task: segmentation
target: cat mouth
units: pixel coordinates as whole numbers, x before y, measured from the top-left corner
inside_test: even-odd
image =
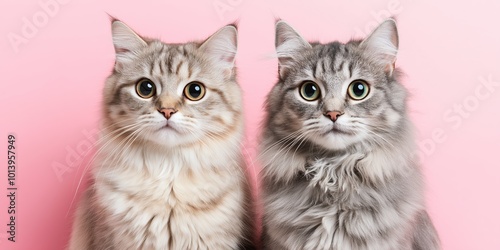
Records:
[[[165,125],[160,128],[160,130],[165,131],[173,131],[177,132],[177,131],[172,125],[167,122]]]
[[[326,133],[342,134],[353,135],[353,132],[342,129],[340,129],[340,128],[336,126],[332,126],[332,128]]]

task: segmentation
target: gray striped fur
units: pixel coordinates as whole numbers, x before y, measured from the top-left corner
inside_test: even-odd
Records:
[[[425,209],[423,180],[415,150],[412,126],[407,114],[407,91],[399,81],[400,71],[394,67],[398,43],[395,21],[391,19],[384,22],[365,40],[355,40],[345,43],[335,42],[324,44],[307,42],[285,22],[279,21],[276,25],[276,43],[279,62],[279,80],[268,95],[265,108],[267,113],[264,123],[259,157],[263,167],[261,174],[264,206],[263,229],[263,243],[265,249],[305,249],[370,250],[439,249],[439,239]],[[363,79],[370,85],[370,93],[363,101],[355,101],[347,96],[347,87],[354,79]],[[321,96],[317,101],[309,102],[302,100],[298,93],[301,83],[307,80],[315,81],[321,89]],[[335,123],[323,114],[334,109],[345,112]],[[343,132],[332,131],[335,127]]]

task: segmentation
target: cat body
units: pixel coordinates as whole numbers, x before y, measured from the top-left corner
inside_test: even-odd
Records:
[[[296,31],[283,21],[276,23],[276,43],[279,62],[279,81],[269,93],[266,105],[267,116],[264,125],[260,154],[262,166],[264,214],[263,221],[263,244],[266,249],[323,249],[352,250],[374,249],[379,250],[439,249],[439,240],[425,209],[423,193],[423,178],[417,161],[414,156],[415,148],[411,124],[406,113],[406,90],[398,81],[399,71],[393,67],[398,45],[397,29],[394,20],[388,20],[380,25],[369,37],[362,41],[351,41],[345,44],[337,42],[326,44],[308,43]]]
[[[113,39],[117,55],[114,71],[107,80],[104,91],[103,127],[95,162],[91,174],[91,184],[80,203],[74,224],[69,249],[238,249],[248,245],[252,236],[250,190],[245,173],[245,165],[240,146],[243,133],[243,119],[240,88],[235,81],[234,58],[236,52],[237,30],[232,24],[223,28],[202,43],[165,44],[157,40],[148,40],[139,36],[123,23],[115,20],[112,25]]]

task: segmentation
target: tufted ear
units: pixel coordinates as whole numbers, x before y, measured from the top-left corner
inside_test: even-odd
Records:
[[[276,23],[276,28],[275,41],[276,51],[279,62],[279,68],[280,76],[282,77],[286,70],[297,57],[303,50],[312,48],[312,46],[296,31],[288,24],[281,20]]]
[[[398,50],[398,45],[399,41],[396,23],[394,19],[388,19],[379,25],[359,46],[365,51],[366,55],[371,58],[376,62],[380,63],[380,64],[388,74],[392,74],[395,66],[396,57]]]
[[[141,48],[146,47],[147,43],[136,33],[124,23],[118,20],[112,20],[112,35],[116,56],[116,62],[115,66],[117,69],[121,68],[121,65],[132,60],[134,52]]]
[[[235,58],[237,51],[237,29],[235,25],[228,25],[220,29],[206,40],[200,47],[212,60],[220,65],[224,68],[228,69],[232,69],[234,66]]]

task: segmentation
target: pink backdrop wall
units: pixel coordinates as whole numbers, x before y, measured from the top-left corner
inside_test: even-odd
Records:
[[[397,64],[407,73],[403,83],[412,91],[411,114],[418,129],[418,137],[427,183],[428,208],[442,239],[444,250],[500,249],[500,165],[498,160],[500,135],[500,38],[498,26],[500,22],[500,3],[496,1],[459,2],[455,1],[407,0],[354,1],[226,0],[184,1],[113,1],[51,0],[16,1],[2,0],[0,4],[0,70],[2,79],[0,91],[0,249],[62,249],[68,241],[74,207],[73,198],[81,193],[77,186],[87,159],[91,156],[98,121],[103,81],[112,68],[114,56],[107,13],[116,16],[144,35],[174,42],[203,39],[225,24],[239,20],[239,52],[237,58],[239,81],[243,88],[247,122],[247,154],[250,160],[255,153],[255,140],[262,115],[263,98],[276,80],[277,62],[272,57],[274,50],[274,20],[277,16],[287,21],[309,39],[327,42],[336,39],[343,41],[365,35],[385,16],[397,14],[400,33],[400,51]],[[17,170],[16,243],[7,241],[8,208],[7,189],[7,136],[10,132],[16,135]],[[259,166],[250,161],[249,171],[254,178]]]

